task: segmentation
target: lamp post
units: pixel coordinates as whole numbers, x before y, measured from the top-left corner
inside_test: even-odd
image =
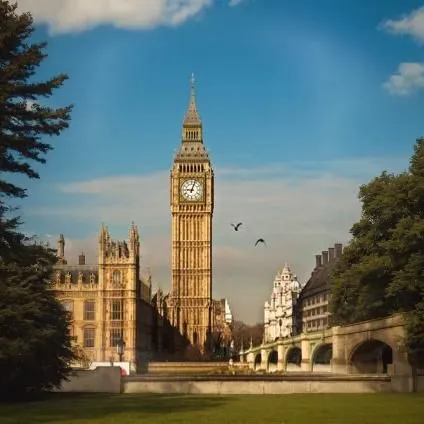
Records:
[[[119,356],[119,361],[122,362],[122,358],[124,353],[125,343],[121,336],[117,343],[117,352]]]

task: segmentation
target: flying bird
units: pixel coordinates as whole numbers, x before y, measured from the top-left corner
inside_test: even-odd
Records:
[[[233,230],[238,231],[239,227],[243,224],[240,222],[236,224],[236,225],[232,223],[231,222],[231,226],[235,229]]]
[[[259,238],[255,243],[255,248],[259,243],[263,243],[266,247],[266,243],[264,239],[263,238]]]

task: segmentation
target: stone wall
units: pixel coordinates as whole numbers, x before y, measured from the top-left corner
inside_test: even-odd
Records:
[[[84,370],[74,371],[68,382],[63,382],[60,392],[121,393],[153,393],[208,394],[278,394],[301,393],[363,393],[386,392],[424,392],[424,376],[417,376],[414,384],[408,379],[392,376],[363,376],[305,375],[264,376],[256,375],[246,376],[240,375],[230,376],[218,375],[214,376],[200,375],[173,376],[160,374],[131,376],[121,377],[120,367],[99,367],[94,370]]]
[[[174,362],[170,361],[168,362],[150,362],[146,365],[143,373],[154,374],[183,374],[187,373],[210,374],[215,372],[221,369],[228,369],[228,362]]]
[[[61,386],[61,388],[54,391],[65,392],[83,392],[98,393],[102,392],[107,393],[121,393],[121,371],[120,367],[113,367],[109,366],[107,367],[98,367],[93,370],[81,370],[73,371],[71,376],[69,377],[69,381],[64,381]]]
[[[210,394],[219,395],[242,394],[281,394],[304,393],[362,393],[393,392],[390,377],[374,377],[340,378],[333,377],[325,378],[312,378],[308,376],[301,378],[290,378],[282,379],[242,377],[215,377],[209,379],[205,377],[181,378],[152,378],[128,377],[123,378],[123,393],[154,393],[163,394],[167,393],[190,394]]]
[[[420,392],[424,393],[424,375],[420,375],[416,377],[415,386],[415,390],[416,392]]]

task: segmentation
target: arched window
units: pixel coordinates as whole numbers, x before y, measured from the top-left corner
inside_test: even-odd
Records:
[[[85,301],[84,302],[84,320],[87,321],[94,321],[95,319],[95,300],[87,300]]]
[[[122,275],[121,271],[117,270],[114,270],[112,276],[112,280],[113,286],[119,286],[122,282]]]
[[[122,300],[112,300],[110,304],[110,318],[113,322],[114,321],[118,320],[119,321],[123,319],[123,309]]]
[[[114,328],[110,330],[110,347],[114,347],[116,348],[120,340],[123,339],[123,329],[121,328]]]
[[[95,338],[96,332],[95,328],[91,327],[85,327],[83,331],[83,347],[86,348],[94,348],[95,346]]]

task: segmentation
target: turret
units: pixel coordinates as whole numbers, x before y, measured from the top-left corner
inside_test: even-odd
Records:
[[[65,259],[65,241],[63,233],[62,235],[61,233],[57,242],[57,259],[58,263],[62,264],[66,264],[67,263]]]
[[[102,224],[99,235],[99,244],[102,246],[104,246],[108,244],[110,238],[109,235],[108,227],[103,224]]]
[[[111,239],[108,228],[102,224],[99,236],[99,264],[112,263],[134,263],[138,262],[139,254],[139,235],[137,227],[133,222],[130,227],[128,241],[123,240],[121,241]]]
[[[139,255],[139,244],[140,246],[139,238],[139,234],[137,226],[132,221],[129,231],[129,249],[131,255],[132,253],[133,257],[135,257]]]

